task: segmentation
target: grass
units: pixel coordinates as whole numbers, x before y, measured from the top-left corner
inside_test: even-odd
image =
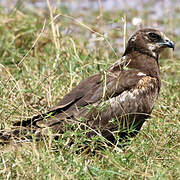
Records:
[[[0,106],[1,128],[10,128],[13,122],[25,119],[41,112],[45,112],[48,108],[56,104],[60,99],[83,79],[108,67],[122,55],[122,48],[120,55],[115,39],[119,38],[123,39],[123,21],[117,19],[123,16],[123,12],[103,12],[105,16],[97,20],[98,12],[93,12],[83,17],[83,22],[78,20],[78,16],[70,17],[65,17],[61,16],[52,21],[54,15],[48,16],[41,11],[35,12],[28,10],[21,11],[16,9],[10,13],[5,13],[1,7],[0,16]],[[161,68],[162,86],[160,96],[156,104],[151,118],[144,124],[143,128],[136,138],[132,139],[122,152],[107,146],[106,150],[98,150],[96,154],[86,153],[77,153],[79,146],[86,139],[82,135],[79,139],[78,132],[68,132],[63,135],[61,139],[55,141],[51,138],[36,142],[37,141],[0,146],[0,179],[113,179],[180,179],[180,116],[180,78],[179,65],[180,54],[175,51],[173,58],[171,53],[165,53],[160,61]],[[106,24],[111,25],[116,22],[120,27],[120,30],[114,29],[103,29]],[[179,37],[169,33],[171,37],[177,44],[177,49],[179,46]],[[97,139],[90,141],[90,148],[95,148]],[[67,145],[71,138],[75,138],[75,144],[71,146]],[[130,26],[126,33],[129,34],[137,28]],[[170,25],[180,26],[175,18]],[[130,15],[127,19],[127,24],[134,12],[131,10]],[[104,37],[103,32],[108,32],[108,37]],[[168,24],[160,24],[165,26],[169,31]],[[59,14],[58,9],[54,14]],[[112,52],[112,46],[113,48],[116,53]],[[96,35],[92,31],[97,31]]]

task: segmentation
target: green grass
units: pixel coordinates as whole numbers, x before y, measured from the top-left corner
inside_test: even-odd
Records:
[[[117,53],[117,57],[105,40],[101,41],[91,41],[92,34],[89,30],[76,22],[64,17],[60,17],[54,22],[54,26],[58,29],[57,38],[53,33],[49,17],[40,12],[36,13],[28,10],[23,12],[19,11],[12,11],[9,15],[1,10],[0,15],[0,106],[1,128],[9,128],[15,122],[45,111],[52,106],[83,79],[91,75],[107,68],[121,56],[118,52],[118,46],[113,42],[117,38],[123,38],[123,23],[118,21],[122,29],[117,31],[116,29],[103,29],[104,25],[114,23],[118,18],[122,16],[123,12],[104,12],[104,16],[100,21],[96,19],[97,12],[91,13],[84,17],[83,22],[90,28],[95,29],[102,34],[105,30],[108,31],[108,41]],[[176,56],[172,58],[172,51],[163,55],[160,61],[161,68],[162,86],[160,96],[156,104],[151,118],[144,124],[143,128],[136,138],[132,139],[122,152],[110,147],[97,151],[95,155],[91,153],[78,153],[79,147],[85,140],[84,136],[79,137],[78,131],[70,132],[65,133],[62,138],[56,141],[50,137],[41,141],[37,142],[36,141],[0,146],[0,179],[150,179],[154,180],[175,179],[180,179],[180,89],[180,66],[179,62],[180,58],[179,54],[175,51]],[[96,138],[89,143],[92,150],[97,146]],[[171,37],[178,45],[179,37],[170,35]],[[137,13],[132,10],[126,22],[130,22],[130,17]],[[74,138],[75,142],[72,146],[67,145],[71,138]],[[127,29],[128,35],[137,28],[132,27]],[[172,25],[180,26],[175,19]],[[46,23],[44,20],[46,16]]]

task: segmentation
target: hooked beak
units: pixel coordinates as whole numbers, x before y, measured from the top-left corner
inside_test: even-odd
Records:
[[[175,45],[171,40],[167,39],[166,40],[160,43],[160,45],[162,45],[164,47],[172,48],[174,51]]]

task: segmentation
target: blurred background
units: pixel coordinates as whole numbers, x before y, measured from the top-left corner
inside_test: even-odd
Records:
[[[180,0],[132,0],[134,1],[126,0],[63,0],[50,0],[50,5],[52,10],[55,15],[59,13],[68,15],[80,21],[90,25],[94,30],[102,33],[109,36],[108,37],[114,40],[113,46],[117,48],[118,52],[122,52],[123,42],[124,28],[124,24],[127,32],[126,35],[129,36],[133,31],[138,29],[141,27],[153,27],[158,29],[164,31],[172,37],[172,36],[177,38],[175,55],[176,54],[180,53],[179,37],[180,31]],[[48,5],[46,0],[0,0],[0,4],[3,9],[6,13],[11,13],[15,8],[21,12],[25,12],[30,11],[45,16],[49,15]],[[60,26],[60,31],[66,33],[74,33],[78,36],[79,27],[70,21],[68,21],[68,26],[65,30]],[[91,40],[89,45],[92,49],[94,45],[93,40],[95,37],[91,33],[86,30],[84,35]],[[59,18],[58,21],[62,20],[62,18]]]

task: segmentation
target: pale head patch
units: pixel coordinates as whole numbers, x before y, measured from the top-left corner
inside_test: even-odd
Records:
[[[152,44],[148,43],[150,44],[147,44],[148,48],[151,52],[154,57],[156,57],[157,56],[155,52],[154,51],[156,48],[156,46]]]
[[[136,40],[136,36],[134,36],[130,38],[130,41],[135,41]]]
[[[151,51],[154,51],[156,48],[156,46],[150,43],[146,44],[148,45],[148,49]]]

